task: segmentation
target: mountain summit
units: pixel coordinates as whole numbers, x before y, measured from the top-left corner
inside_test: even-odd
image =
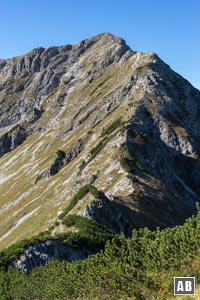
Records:
[[[123,40],[108,33],[103,33],[74,45],[34,49],[25,55],[6,60],[0,60],[0,243],[2,249],[20,239],[26,238],[50,228],[52,235],[70,230],[60,221],[64,215],[79,215],[93,219],[115,232],[122,232],[129,236],[133,228],[148,226],[150,228],[172,226],[179,224],[196,211],[195,203],[200,201],[200,92],[168,66],[154,53],[133,52]]]

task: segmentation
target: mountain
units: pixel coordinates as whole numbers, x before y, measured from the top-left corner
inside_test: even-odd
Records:
[[[49,229],[52,235],[77,229],[73,227],[69,229],[61,220],[67,215],[76,215],[95,220],[112,231],[130,236],[133,228],[148,227],[152,229],[158,227],[170,227],[183,223],[185,219],[196,212],[195,202],[200,202],[200,92],[186,80],[176,73],[154,53],[133,52],[126,44],[124,40],[107,33],[103,33],[74,45],[35,49],[25,55],[6,60],[0,60],[0,239],[0,249],[4,248],[21,239],[30,238],[42,231]]]

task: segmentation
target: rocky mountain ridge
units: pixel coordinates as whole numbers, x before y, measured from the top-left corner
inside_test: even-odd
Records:
[[[99,192],[98,197],[94,197],[90,190],[73,205],[68,213],[93,218],[117,232],[123,232],[129,236],[131,229],[146,226],[153,228],[159,226],[164,227],[182,223],[188,216],[195,212],[195,203],[200,201],[199,167],[200,139],[200,92],[191,86],[189,82],[173,71],[154,53],[143,53],[133,52],[123,40],[107,33],[103,33],[74,45],[35,49],[25,55],[7,60],[0,60],[0,188],[1,192],[0,209],[0,247],[3,248],[22,238],[29,237],[56,224],[51,235],[68,230],[59,220],[59,216],[70,204],[75,194],[85,185],[92,184]]]

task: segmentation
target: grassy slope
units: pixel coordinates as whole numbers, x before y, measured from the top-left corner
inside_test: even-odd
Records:
[[[0,235],[4,234],[10,230],[12,232],[0,242],[0,249],[24,237],[30,237],[38,232],[47,228],[54,220],[58,212],[65,206],[67,202],[78,187],[73,186],[73,182],[82,157],[88,156],[90,149],[99,142],[102,129],[123,115],[125,111],[125,107],[121,104],[113,113],[108,115],[104,120],[97,125],[93,131],[92,138],[87,145],[80,157],[76,159],[68,165],[56,175],[48,180],[48,187],[46,180],[42,180],[35,185],[33,183],[37,175],[48,168],[56,151],[60,149],[67,151],[71,149],[77,140],[77,136],[84,139],[88,131],[92,129],[87,120],[64,139],[60,139],[58,136],[60,129],[50,130],[44,134],[35,134],[31,136],[20,146],[4,156],[0,158],[0,165],[2,169],[2,179],[7,177],[7,179],[1,186],[1,190],[0,209],[9,208],[2,213],[0,221]],[[72,93],[69,100],[68,105],[61,116],[62,120],[62,128],[77,114],[76,118],[80,118],[92,106],[99,101],[100,93],[104,95],[111,92],[114,85],[122,83],[121,79],[125,71],[116,66],[116,70],[109,68],[96,80],[83,91]],[[89,178],[95,171],[99,164],[101,164],[101,156],[89,164],[80,180],[84,183],[84,177]],[[81,96],[84,98],[88,97],[87,102],[81,107],[76,105],[77,98]],[[97,183],[99,187],[102,183],[102,188],[106,181],[104,175],[103,174]],[[48,114],[44,115],[38,124],[45,122],[48,117]],[[104,150],[100,154],[104,156]],[[34,212],[33,214],[29,216],[30,212]],[[71,105],[72,110],[68,109]]]
[[[52,225],[60,212],[64,209],[71,198],[80,187],[88,183],[92,176],[98,174],[95,186],[108,194],[111,190],[117,196],[127,196],[132,190],[132,186],[129,190],[126,185],[116,186],[121,182],[127,181],[126,174],[119,162],[120,152],[120,147],[123,142],[123,134],[113,132],[113,138],[106,143],[98,154],[90,161],[91,152],[103,139],[102,135],[103,129],[108,127],[121,117],[124,121],[133,113],[137,106],[137,101],[143,96],[139,86],[134,98],[124,97],[121,103],[115,103],[112,110],[93,128],[90,122],[93,114],[64,138],[61,138],[66,126],[71,122],[76,122],[81,119],[88,110],[96,106],[96,111],[100,113],[102,108],[113,99],[117,98],[118,92],[126,80],[131,77],[135,69],[139,72],[138,66],[147,64],[149,59],[148,55],[141,55],[139,60],[134,56],[123,64],[123,68],[117,63],[106,68],[89,84],[82,86],[80,81],[80,89],[75,89],[70,92],[67,100],[67,104],[60,113],[57,124],[44,133],[36,133],[29,137],[22,145],[0,158],[0,180],[6,180],[0,186],[1,197],[0,202],[0,250],[16,241],[37,234]],[[37,176],[49,167],[57,150],[60,149],[66,152],[70,151],[76,143],[78,138],[87,139],[87,144],[79,156],[62,169],[59,173],[50,178],[40,180],[37,184],[33,183]],[[54,105],[55,99],[63,89],[62,83],[48,98],[44,104],[44,108],[48,108],[36,125],[43,126],[49,121],[53,108],[48,105],[51,100]],[[146,180],[142,177],[140,186],[133,182],[132,184],[143,196],[144,190],[142,185],[157,186],[159,191],[163,189],[159,182],[147,175]],[[83,62],[83,72],[91,69],[90,52]],[[89,162],[80,174],[79,169],[82,159]]]

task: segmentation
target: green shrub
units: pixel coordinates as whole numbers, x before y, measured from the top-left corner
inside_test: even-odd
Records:
[[[134,182],[137,182],[135,183],[139,182],[139,181],[133,173],[129,173],[126,177]]]
[[[90,192],[95,198],[99,198],[100,197],[100,193],[99,192],[93,185],[89,184],[82,186],[69,202],[69,205],[64,209],[63,213],[58,216],[60,217],[58,218],[63,219],[64,216],[69,213],[72,209],[78,202],[81,199]]]
[[[110,126],[103,128],[101,135],[102,137],[111,133],[117,128],[123,125],[124,124],[122,120],[121,119],[120,117],[119,119],[115,120]]]
[[[173,276],[195,276],[197,285],[200,283],[200,274],[199,270],[200,258],[200,212],[196,217],[192,216],[181,226],[177,226],[173,228],[158,229],[151,231],[146,228],[142,228],[138,230],[133,230],[131,238],[127,238],[123,235],[115,235],[110,233],[93,221],[84,218],[80,216],[67,216],[67,222],[80,228],[80,232],[67,234],[66,233],[60,234],[59,238],[68,243],[75,246],[85,246],[89,249],[95,249],[100,249],[98,245],[105,245],[104,250],[94,255],[91,255],[88,259],[71,263],[65,262],[50,261],[44,266],[38,267],[28,276],[17,270],[10,268],[8,270],[0,269],[0,300],[13,300],[11,299],[23,300],[27,299],[34,300],[38,299],[45,300],[81,299],[83,300],[106,299],[112,300],[119,299],[130,299],[134,300],[139,299],[145,299],[164,300],[173,298]],[[10,248],[3,251],[9,256]],[[19,249],[19,243],[12,246],[14,248]],[[0,257],[2,257],[2,252],[0,252]]]
[[[133,173],[134,169],[137,169],[141,171],[144,171],[144,169],[142,165],[137,161],[133,154],[129,149],[127,145],[126,145],[122,147],[122,149],[124,154],[123,155],[120,159],[120,163],[123,169],[128,173],[127,178],[129,175],[129,179],[133,180],[133,181],[137,182],[138,180],[135,178]]]
[[[80,172],[84,169],[87,164],[87,163],[83,158],[80,163],[79,169],[79,173]]]
[[[123,157],[120,159],[120,163],[124,170],[128,173],[132,172],[133,168],[132,165],[131,160],[127,159],[129,158]]]

